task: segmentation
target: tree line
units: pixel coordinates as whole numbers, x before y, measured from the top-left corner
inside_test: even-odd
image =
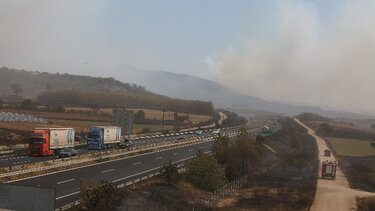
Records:
[[[37,103],[39,104],[72,106],[75,107],[91,107],[91,105],[96,105],[101,108],[112,108],[116,106],[128,108],[159,109],[165,108],[166,110],[185,113],[212,115],[214,112],[214,108],[212,102],[208,102],[196,100],[187,100],[175,99],[163,96],[151,95],[145,95],[125,93],[109,92],[73,91],[69,90],[67,91],[56,91],[44,92],[37,96]]]

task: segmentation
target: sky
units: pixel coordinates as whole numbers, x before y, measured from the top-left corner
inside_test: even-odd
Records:
[[[111,72],[128,66],[143,70],[163,70],[194,75],[214,80],[247,95],[297,104],[318,105],[335,109],[358,112],[374,112],[375,103],[373,79],[375,75],[375,1],[323,0],[278,0],[238,0],[234,1],[220,0],[157,0],[153,1],[141,0],[106,1],[94,0],[33,0],[0,0],[0,66],[27,70],[111,77]]]

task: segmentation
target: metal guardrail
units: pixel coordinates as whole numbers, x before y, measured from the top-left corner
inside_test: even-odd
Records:
[[[121,152],[114,153],[113,151],[98,152],[90,154],[84,155],[82,156],[87,156],[88,158],[81,159],[80,157],[73,157],[66,159],[61,159],[43,162],[41,165],[48,165],[40,167],[24,169],[20,170],[12,171],[16,167],[11,167],[3,168],[3,170],[9,168],[9,172],[0,174],[0,178],[22,175],[22,174],[33,173],[40,171],[43,171],[52,169],[61,168],[77,164],[81,164],[93,162],[99,159],[105,160],[111,158],[124,156],[130,154],[138,153],[143,151],[152,150],[157,150],[158,148],[171,147],[182,147],[190,144],[194,144],[198,142],[212,141],[214,137],[210,136],[212,137],[198,138],[191,140],[175,142],[171,141],[162,143],[146,145],[137,147],[133,147],[130,149],[124,149],[116,150]],[[90,164],[86,165],[79,166],[80,168],[90,166],[94,164]],[[109,161],[103,161],[95,164],[103,163]],[[110,162],[115,161],[113,160],[109,160]],[[123,157],[119,159],[126,159]],[[28,166],[27,165],[20,165],[22,166]],[[55,173],[62,171],[52,172]],[[167,151],[172,148],[168,148]],[[6,182],[11,182],[10,180]],[[18,181],[14,180],[12,181]]]
[[[154,172],[144,175],[145,176],[136,177],[126,182],[116,185],[116,188],[119,189],[131,186],[132,186],[134,189],[136,184],[144,181],[159,175],[161,174],[160,169],[162,167],[157,167],[159,168],[149,170],[150,172],[153,171],[155,171]],[[57,211],[63,211],[78,205],[80,204],[80,200],[77,200],[73,202],[56,209],[54,210]],[[178,167],[179,171],[183,170],[183,168],[184,164],[182,162],[181,164],[177,164],[177,169]]]

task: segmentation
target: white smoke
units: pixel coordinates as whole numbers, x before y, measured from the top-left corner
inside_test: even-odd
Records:
[[[365,112],[374,112],[375,104],[374,92],[375,88],[375,1],[355,1],[341,2],[329,11],[322,11],[326,14],[323,19],[319,9],[313,5],[296,1],[280,1],[274,13],[270,15],[268,20],[255,17],[251,24],[248,38],[241,48],[229,47],[218,55],[205,58],[215,79],[240,91],[244,94],[287,102],[295,102],[312,105],[321,105],[348,111]]]

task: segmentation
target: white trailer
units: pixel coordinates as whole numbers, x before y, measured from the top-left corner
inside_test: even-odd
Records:
[[[115,147],[120,144],[121,140],[121,127],[113,126],[93,126],[95,127],[91,127],[87,136],[88,146],[89,149],[103,149],[111,147]]]
[[[57,149],[74,147],[74,142],[75,132],[73,128],[51,128],[49,129],[50,135],[50,149]]]

